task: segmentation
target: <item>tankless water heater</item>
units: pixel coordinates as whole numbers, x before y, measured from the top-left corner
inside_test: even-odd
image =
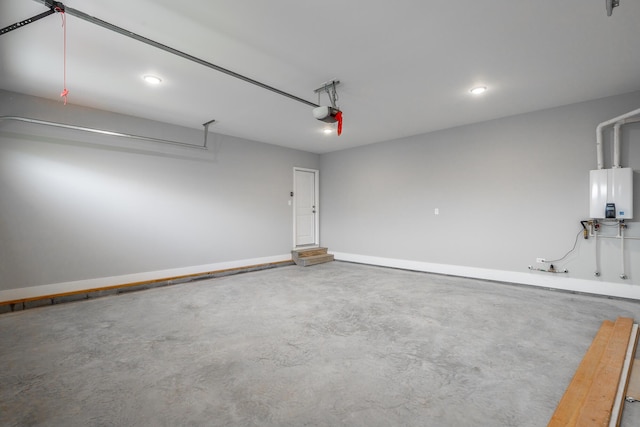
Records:
[[[612,169],[599,169],[590,171],[590,218],[597,219],[606,219],[608,218],[621,220],[633,218],[633,170],[630,168],[614,168]]]

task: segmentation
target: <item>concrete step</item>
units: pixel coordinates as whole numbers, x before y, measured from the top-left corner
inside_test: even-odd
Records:
[[[295,260],[296,264],[302,266],[309,266],[324,263],[330,262],[334,260],[334,254],[322,254],[312,255],[301,257]]]

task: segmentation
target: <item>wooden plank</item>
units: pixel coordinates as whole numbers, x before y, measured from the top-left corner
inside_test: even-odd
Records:
[[[580,364],[575,374],[559,403],[547,427],[560,427],[575,426],[582,405],[591,385],[599,363],[608,343],[614,328],[614,322],[605,319]]]
[[[34,297],[23,298],[14,300],[1,301],[0,305],[8,305],[41,300],[87,293],[141,286],[147,284],[151,284],[192,278],[194,279],[205,276],[214,276],[218,275],[231,274],[235,272],[252,271],[256,269],[268,268],[272,266],[280,266],[291,265],[291,260],[284,260],[268,263],[258,264],[233,268],[209,271],[184,275],[174,276],[122,284],[90,288],[73,291],[41,295]]]
[[[638,324],[634,324],[632,330],[627,349],[620,381],[615,399],[611,418],[609,423],[609,427],[615,427],[619,426],[621,420],[624,403],[631,370],[630,368],[635,356],[638,334]]]
[[[311,256],[327,254],[328,249],[325,247],[317,247],[319,248],[315,248],[296,250],[295,250],[291,252],[295,254],[300,258],[307,257]]]
[[[334,254],[322,254],[308,257],[304,257],[299,259],[298,265],[305,266],[310,266],[330,262],[334,260]]]
[[[590,388],[581,409],[577,422],[577,426],[608,426],[610,420],[627,350],[633,324],[633,319],[620,317],[615,322],[614,329],[604,352]]]

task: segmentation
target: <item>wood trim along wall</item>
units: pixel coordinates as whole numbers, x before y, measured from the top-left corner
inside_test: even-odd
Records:
[[[280,261],[204,272],[168,277],[164,278],[91,288],[74,291],[51,294],[12,300],[0,302],[0,314],[9,312],[20,311],[31,308],[95,298],[129,292],[196,281],[200,280],[280,267],[294,264],[293,260]]]

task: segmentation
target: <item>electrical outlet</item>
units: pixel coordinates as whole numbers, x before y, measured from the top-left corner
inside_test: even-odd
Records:
[[[536,262],[539,263],[544,263],[545,261],[545,259],[543,258],[536,258]]]

